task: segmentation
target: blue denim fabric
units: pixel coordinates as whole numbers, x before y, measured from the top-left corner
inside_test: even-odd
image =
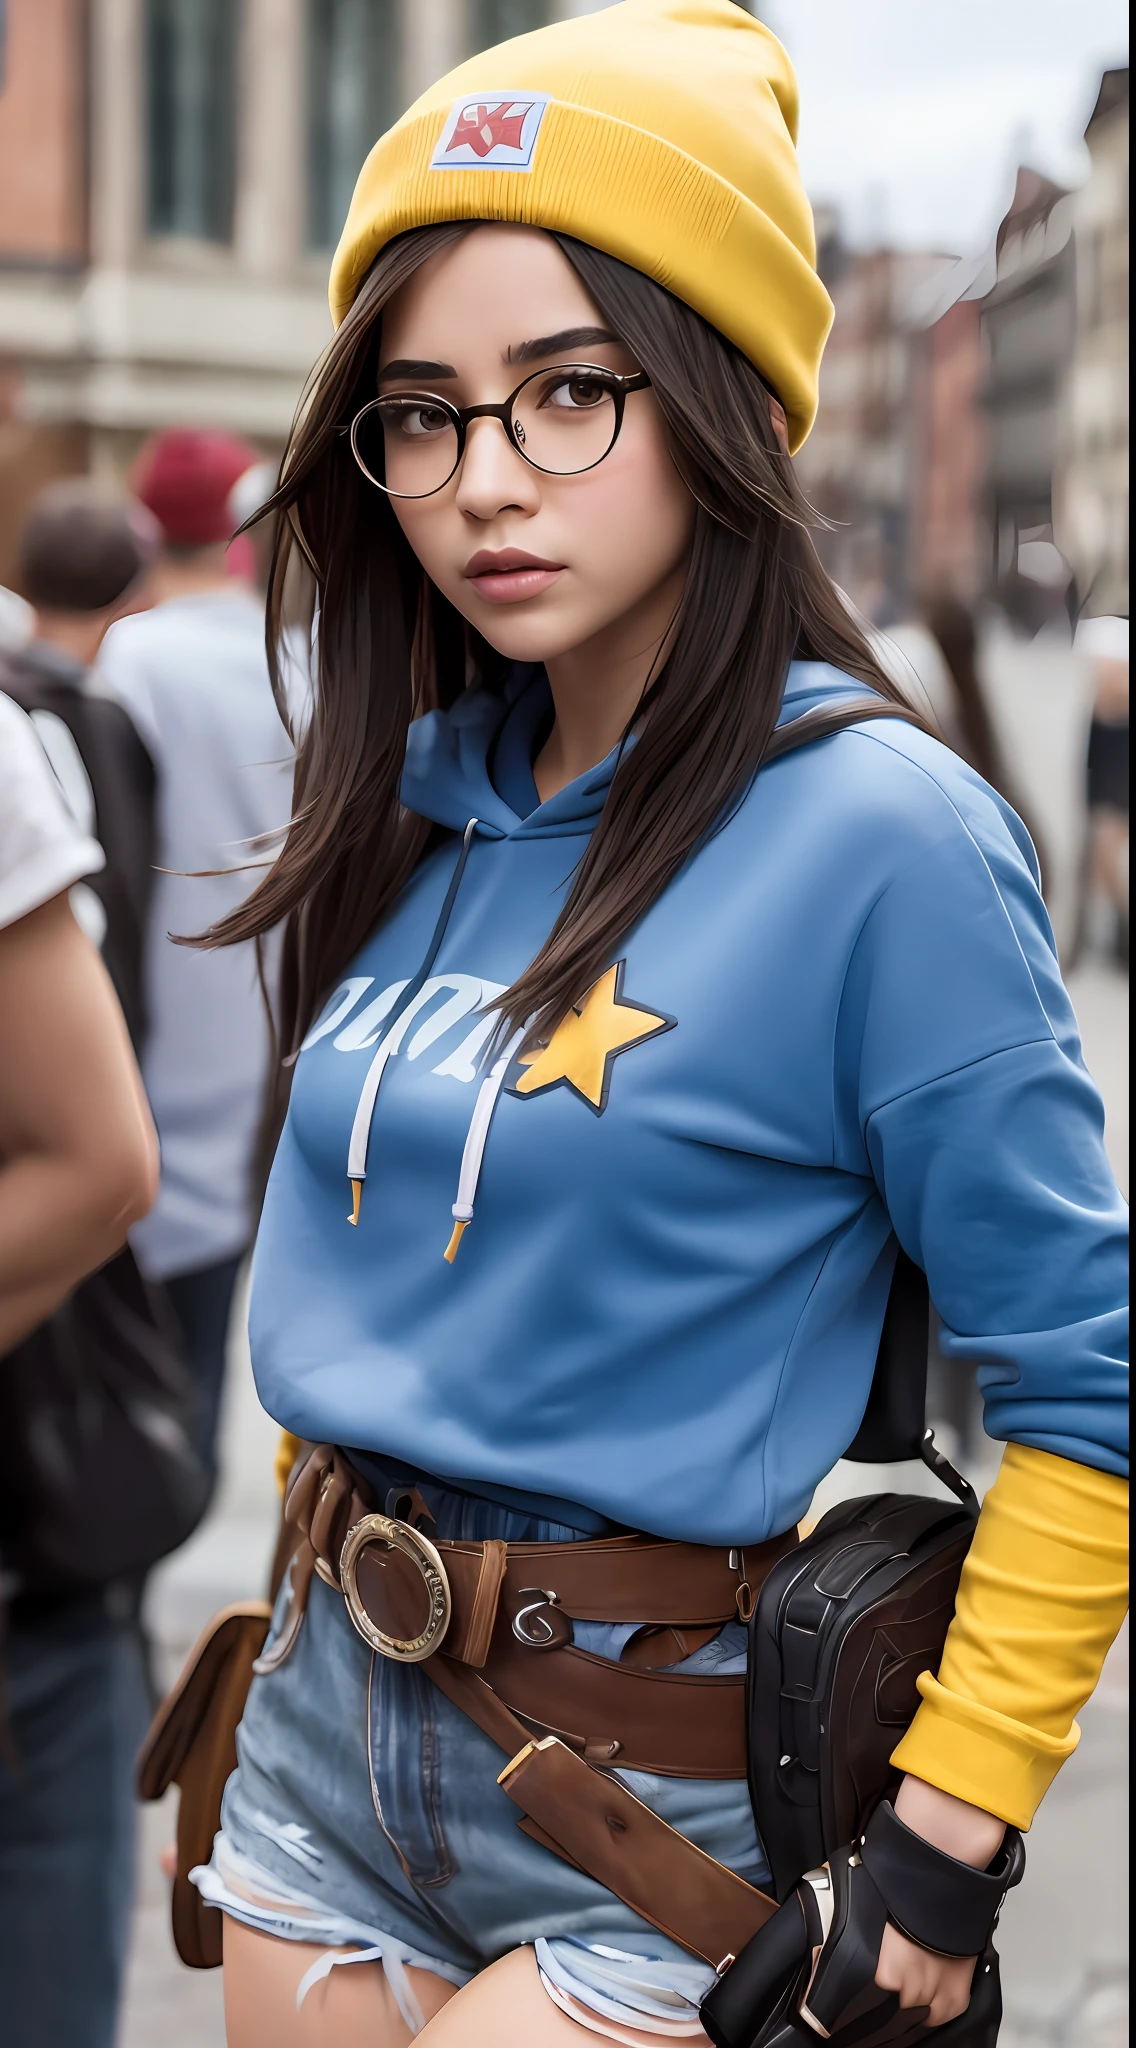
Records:
[[[335,1944],[367,1939],[458,1984],[513,1947],[540,1940],[570,1970],[573,1947],[598,1945],[675,1967],[677,1985],[688,1991],[692,1959],[596,1882],[520,1833],[517,1808],[496,1783],[503,1756],[493,1743],[435,1688],[423,1670],[373,1655],[352,1628],[341,1596],[315,1578],[303,1629],[291,1656],[277,1672],[255,1679],[238,1736],[239,1767],[225,1791],[219,1850],[201,1888],[249,1923],[291,1938]],[[744,1782],[693,1781],[623,1770],[623,1782],[671,1825],[754,1884],[768,1879]],[[440,1492],[429,1498],[441,1535],[563,1541],[570,1533],[499,1507]],[[284,1896],[305,1902],[303,1915],[242,1906],[225,1885],[226,1853],[269,1878]],[[735,1624],[678,1668],[729,1670],[744,1659],[744,1634]],[[576,1628],[576,1639],[590,1649],[617,1655],[627,1628]],[[651,2024],[629,2009],[625,2023]]]
[[[140,1639],[135,1627],[116,1621],[98,1596],[32,1621],[13,1621],[3,1647],[7,1739],[0,1749],[0,2036],[6,2048],[112,2048],[133,1897],[135,1819],[133,1763],[151,1711]]]

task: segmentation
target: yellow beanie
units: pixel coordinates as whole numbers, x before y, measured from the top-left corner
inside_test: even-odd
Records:
[[[509,221],[567,233],[639,269],[694,308],[747,355],[780,398],[788,416],[791,448],[803,442],[815,415],[819,361],[833,310],[816,272],[813,221],[796,160],[797,90],[790,62],[774,35],[729,0],[625,0],[623,4],[522,36],[472,58],[435,84],[373,148],[361,171],[331,273],[329,302],[338,325],[377,253],[394,237],[414,227],[454,220]]]

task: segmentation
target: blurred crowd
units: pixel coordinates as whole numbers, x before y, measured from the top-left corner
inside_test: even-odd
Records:
[[[134,1758],[155,1702],[140,1605],[148,1568],[187,1538],[207,1508],[216,1477],[218,1420],[233,1290],[254,1229],[264,1149],[261,1134],[269,1060],[272,959],[247,947],[201,952],[178,942],[209,927],[249,891],[291,811],[291,746],[270,686],[264,643],[264,543],[231,540],[235,527],[257,514],[276,477],[248,442],[190,428],[163,433],[142,448],[124,495],[82,477],[53,482],[30,505],[18,543],[20,593],[0,592],[0,1646],[0,1996],[6,2040],[111,2048],[134,1889]],[[58,1927],[68,1926],[69,1968],[51,1968]]]

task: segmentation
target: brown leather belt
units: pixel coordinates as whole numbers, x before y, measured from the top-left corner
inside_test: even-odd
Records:
[[[373,1515],[371,1491],[338,1449],[319,1445],[294,1472],[284,1510],[302,1545],[293,1565],[294,1611],[260,1668],[272,1668],[290,1649],[313,1568],[346,1595],[353,1620],[375,1647],[417,1644],[408,1660],[469,1666],[525,1722],[559,1737],[591,1761],[683,1777],[729,1780],[746,1776],[744,1678],[655,1670],[653,1663],[673,1663],[731,1619],[748,1618],[767,1570],[796,1542],[796,1531],[760,1545],[727,1550],[632,1534],[566,1543],[425,1541],[413,1522],[398,1525],[391,1545],[386,1518]],[[650,1633],[630,1646],[631,1661],[613,1662],[573,1646],[569,1621],[640,1622]],[[434,1649],[429,1641],[431,1558],[438,1560],[447,1583],[449,1616]]]
[[[403,1503],[407,1519],[377,1515],[368,1485],[334,1446],[319,1445],[297,1463],[289,1485],[284,1514],[297,1539],[291,1570],[291,1604],[276,1639],[253,1668],[265,1674],[284,1662],[299,1632],[313,1571],[342,1592],[358,1632],[386,1655],[421,1663],[428,1676],[511,1758],[499,1781],[525,1813],[519,1826],[549,1849],[588,1871],[648,1920],[715,1965],[740,1948],[777,1907],[772,1900],[693,1847],[602,1768],[612,1764],[662,1775],[739,1780],[747,1773],[743,1676],[691,1675],[653,1667],[678,1660],[733,1618],[749,1619],[768,1569],[798,1540],[795,1530],[761,1545],[725,1549],[632,1535],[562,1544],[433,1540],[423,1532],[429,1513],[415,1493]],[[613,1662],[578,1649],[571,1642],[570,1620],[642,1623],[644,1634],[629,1645],[632,1661]]]

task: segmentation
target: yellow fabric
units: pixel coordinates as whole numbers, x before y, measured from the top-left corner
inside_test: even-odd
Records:
[[[1127,1607],[1127,1481],[1036,1449],[1011,1443],[1006,1450],[998,1479],[985,1498],[972,1547],[967,1557],[937,1679],[927,1672],[918,1680],[922,1704],[892,1759],[897,1766],[1020,1827],[1028,1827],[1043,1795],[1081,1736],[1074,1717],[1091,1694]]]
[[[692,306],[749,356],[785,406],[793,450],[805,439],[815,414],[820,355],[833,315],[830,300],[816,273],[813,220],[796,159],[797,87],[789,59],[771,32],[728,0],[625,0],[623,5],[547,27],[474,57],[433,85],[373,148],[361,171],[331,273],[329,302],[338,326],[373,259],[389,240],[410,228],[457,219],[519,222],[569,234],[636,267]],[[490,146],[483,163],[431,165],[452,112],[468,101],[473,132],[476,112],[523,105],[525,93],[547,95],[528,168],[498,168],[509,152]]]
[[[300,1440],[285,1430],[281,1435],[277,1448],[274,1463],[274,1474],[280,1494],[284,1495],[288,1480],[300,1448]]]
[[[564,1080],[599,1111],[605,1106],[612,1062],[615,1056],[671,1027],[673,1020],[621,997],[623,962],[618,962],[601,976],[578,1007],[569,1010],[545,1047],[520,1058],[529,1071],[516,1082],[517,1094],[537,1093]]]

